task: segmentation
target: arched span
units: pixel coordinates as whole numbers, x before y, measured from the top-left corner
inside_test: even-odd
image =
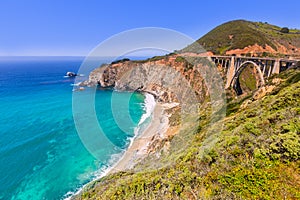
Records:
[[[251,61],[246,61],[242,63],[238,68],[234,75],[230,85],[234,88],[238,81],[237,81],[240,75],[245,68],[250,64],[252,64],[256,69],[259,75],[260,83],[261,81],[261,85],[262,87],[265,83],[265,81],[263,75],[263,74],[260,68],[255,62]]]

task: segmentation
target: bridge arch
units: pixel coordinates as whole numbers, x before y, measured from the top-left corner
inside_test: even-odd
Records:
[[[260,81],[260,86],[263,86],[265,84],[265,80],[264,79],[263,74],[258,64],[252,61],[246,61],[242,63],[241,63],[234,75],[232,81],[231,79],[231,83],[230,86],[234,88],[237,93],[239,92],[237,91],[239,86],[238,87],[239,82],[238,79],[240,75],[245,68],[251,64],[255,67],[258,73]]]

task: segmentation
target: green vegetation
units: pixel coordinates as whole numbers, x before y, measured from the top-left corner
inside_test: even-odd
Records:
[[[146,60],[148,61],[157,61],[165,58],[167,56],[155,56],[153,57]]]
[[[204,47],[207,51],[211,51],[217,54],[224,54],[226,50],[238,49],[242,49],[250,45],[256,44],[263,46],[268,45],[275,49],[276,47],[265,35],[253,28],[253,24],[254,23],[242,20],[238,20],[236,21],[232,21],[221,25],[217,27],[202,37],[197,42]]]
[[[287,27],[283,27],[280,31],[282,33],[289,33],[289,29]]]
[[[175,60],[175,62],[186,62],[186,59],[185,58],[181,56],[177,56]]]
[[[277,51],[278,43],[288,48],[291,44],[297,47],[300,47],[300,31],[296,29],[289,29],[286,27],[282,28],[267,23],[257,22],[251,22],[243,20],[235,20],[223,24],[217,27],[205,35],[194,43],[183,49],[182,52],[194,52],[198,51],[200,45],[207,51],[222,55],[226,53],[226,51],[231,50],[238,49],[242,49],[248,46],[257,44],[263,47],[267,45],[271,47]],[[275,55],[271,55],[269,51],[270,56],[277,56]],[[202,53],[205,50],[201,49]]]
[[[135,60],[132,62],[139,63],[145,63],[151,61],[157,61],[162,60],[166,58],[168,57],[166,56],[173,55],[171,52],[170,54],[161,56],[155,56],[147,59],[141,60]]]
[[[124,59],[114,61],[110,63],[113,64],[122,63],[123,62],[130,61],[130,59],[126,58],[122,58]]]
[[[103,178],[89,185],[78,198],[85,199],[300,199],[300,70],[289,70],[271,78],[279,78],[283,80],[270,94],[259,100],[253,100],[251,95],[233,100],[228,99],[227,114],[225,119],[215,122],[212,127],[210,123],[209,109],[203,109],[199,115],[197,123],[193,121],[188,125],[193,124],[198,127],[197,133],[193,134],[188,147],[179,152],[171,150],[169,154],[163,155],[161,159],[171,161],[168,165],[156,168],[143,167],[147,162],[141,163],[139,172],[130,171],[117,173]],[[201,151],[204,141],[208,136],[208,130],[213,130],[221,124],[225,126],[218,135],[217,141],[211,148]],[[171,149],[181,148],[175,142]],[[246,101],[251,102],[246,106],[240,106]]]
[[[243,92],[243,93],[247,93],[255,90],[256,88],[257,90],[256,79],[256,74],[254,73],[253,66],[249,67],[246,67],[242,72],[239,77],[240,86]]]

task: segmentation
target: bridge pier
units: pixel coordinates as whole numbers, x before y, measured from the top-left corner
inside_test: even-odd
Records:
[[[267,76],[268,78],[271,74],[272,67],[270,65]]]
[[[228,89],[229,88],[234,75],[236,70],[234,69],[236,68],[235,63],[235,59],[233,55],[231,58],[231,59],[229,67],[227,73],[227,78],[226,82],[225,89]]]
[[[265,75],[265,71],[268,65],[268,63],[267,61],[263,68],[263,73],[262,71],[263,75]]]
[[[278,59],[276,59],[274,65],[272,72],[272,74],[279,74],[280,70],[280,60]],[[268,78],[270,75],[269,73]]]

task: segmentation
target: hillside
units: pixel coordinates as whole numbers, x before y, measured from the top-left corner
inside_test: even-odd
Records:
[[[207,110],[202,110],[199,117],[197,132],[194,136],[190,145],[187,149],[175,156],[171,153],[162,159],[172,160],[170,165],[156,169],[146,169],[147,161],[139,167],[145,170],[137,172],[130,171],[117,173],[103,178],[89,185],[77,199],[300,199],[300,193],[300,84],[300,70],[289,70],[269,80],[269,86],[275,87],[271,93],[262,98],[253,98],[252,95],[234,100],[228,99],[227,110],[227,115],[224,121],[217,121],[212,128],[209,123]],[[224,127],[218,138],[218,142],[208,151],[204,155],[200,155],[200,149],[206,137],[207,130],[216,127],[219,123],[224,123]]]
[[[294,29],[288,30],[288,34],[280,27],[266,23],[258,22],[251,22],[243,20],[237,20],[225,23],[215,28],[202,37],[197,42],[204,47],[207,51],[212,52],[215,54],[227,55],[231,55],[235,54],[239,55],[243,54],[246,55],[281,56],[294,56],[298,57],[300,54],[300,30]],[[195,51],[194,46],[190,45],[182,51],[187,52],[191,52]]]
[[[167,90],[164,76],[174,70],[179,72],[189,86],[194,88],[200,101],[201,109],[182,122],[180,109],[168,109],[170,130],[175,130],[174,134],[159,141],[153,140],[155,144],[147,157],[130,170],[125,170],[109,175],[89,184],[75,199],[205,199],[300,199],[300,69],[289,69],[277,75],[272,75],[262,88],[257,89],[254,72],[249,66],[241,75],[241,85],[246,94],[237,97],[232,88],[226,91],[227,104],[211,116],[214,101],[210,100],[209,93],[210,88],[205,85],[203,78],[196,69],[196,65],[191,64],[193,59],[198,60],[201,67],[210,66],[206,59],[199,57],[183,57],[179,54],[170,54],[165,56],[159,56],[141,61],[126,61],[114,62],[94,70],[85,85],[94,86],[99,84],[103,87],[113,87],[119,90],[126,90],[150,92],[161,102],[177,102],[173,95],[173,90],[178,93],[191,94],[177,86],[182,84],[183,80],[172,77],[172,90]],[[280,32],[282,28],[264,23],[257,23],[238,20],[226,23],[216,28],[197,41],[208,50],[220,54],[245,54],[271,56],[283,56],[283,53],[294,51],[291,55],[297,56],[295,49],[289,47],[289,45],[300,47],[298,30],[292,30],[285,34]],[[214,83],[218,80],[216,74],[201,74],[211,78],[211,85],[218,87]],[[193,52],[195,45],[193,44],[177,53]],[[199,67],[200,71],[204,72],[206,68]],[[224,77],[223,69],[218,69]],[[224,111],[226,116],[222,118]]]

